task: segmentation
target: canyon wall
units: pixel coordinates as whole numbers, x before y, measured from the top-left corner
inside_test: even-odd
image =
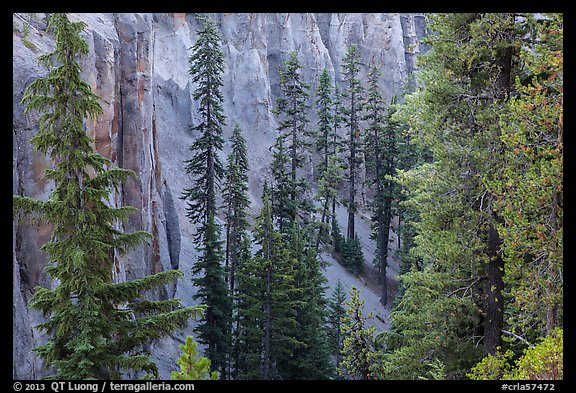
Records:
[[[155,296],[182,298],[185,305],[195,304],[191,298],[195,291],[190,282],[189,271],[195,259],[194,245],[191,239],[195,229],[185,217],[185,204],[179,197],[184,187],[189,186],[183,163],[189,156],[189,147],[196,136],[189,128],[197,122],[197,103],[191,98],[194,90],[188,71],[189,49],[195,41],[200,24],[197,14],[70,14],[71,20],[83,20],[87,25],[82,34],[90,46],[89,55],[80,60],[84,79],[102,99],[103,114],[95,120],[86,120],[86,130],[95,141],[95,149],[118,166],[134,170],[138,177],[123,184],[122,190],[109,201],[115,206],[130,205],[139,209],[123,226],[126,231],[145,230],[154,234],[149,243],[114,261],[115,280],[121,281],[172,268],[181,268],[187,276]],[[251,170],[249,176],[252,213],[257,213],[264,179],[269,178],[270,148],[277,134],[274,108],[279,92],[279,69],[290,51],[298,50],[303,80],[311,84],[312,100],[320,72],[326,67],[333,80],[341,81],[341,64],[349,45],[358,44],[363,80],[370,62],[378,63],[382,72],[380,83],[387,100],[401,92],[404,83],[415,68],[415,56],[425,49],[419,42],[425,32],[425,18],[420,14],[355,14],[337,13],[253,14],[222,13],[210,15],[218,23],[225,60],[223,79],[224,109],[228,121],[223,134],[227,141],[236,121],[246,137]],[[52,185],[43,179],[43,171],[51,164],[44,155],[33,151],[29,142],[37,130],[37,114],[24,115],[20,101],[26,86],[36,78],[47,73],[36,61],[37,56],[54,50],[54,37],[46,29],[48,15],[16,13],[13,17],[13,193],[43,199],[51,193]],[[50,226],[44,223],[13,222],[13,378],[18,379],[39,379],[47,374],[40,359],[34,356],[32,349],[47,339],[33,327],[45,317],[26,307],[36,285],[53,286],[42,270],[48,261],[39,247],[50,238]],[[174,338],[163,340],[152,349],[164,378],[168,378],[180,350],[174,343],[191,333],[191,328]],[[227,144],[221,161],[228,151]]]

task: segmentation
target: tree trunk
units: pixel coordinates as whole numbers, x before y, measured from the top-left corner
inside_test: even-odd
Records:
[[[497,347],[501,345],[501,331],[503,327],[503,302],[502,291],[504,287],[503,277],[504,265],[500,248],[501,240],[494,225],[490,225],[489,231],[488,248],[490,258],[486,270],[487,277],[485,291],[486,302],[485,306],[486,315],[484,319],[484,348],[487,353],[495,355]]]

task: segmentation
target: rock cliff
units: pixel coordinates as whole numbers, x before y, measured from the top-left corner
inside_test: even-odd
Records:
[[[187,275],[195,257],[194,245],[191,239],[194,229],[184,215],[184,203],[179,198],[182,189],[188,185],[182,162],[188,158],[188,148],[195,137],[189,127],[196,122],[196,104],[191,97],[193,90],[188,73],[189,49],[195,41],[199,22],[196,14],[70,14],[72,20],[83,20],[87,25],[83,35],[90,47],[90,54],[81,60],[84,78],[102,99],[103,116],[86,122],[86,130],[95,140],[95,149],[119,166],[134,170],[139,178],[127,182],[110,203],[117,205],[132,205],[139,210],[124,226],[126,230],[148,230],[154,238],[146,245],[115,261],[116,280],[131,279],[166,269],[180,267]],[[342,70],[340,65],[349,45],[355,43],[359,47],[363,76],[372,60],[380,65],[382,71],[381,84],[386,100],[401,92],[403,84],[414,69],[416,53],[424,49],[418,40],[424,35],[425,21],[421,14],[304,14],[222,14],[211,15],[219,26],[225,58],[224,84],[225,112],[227,116],[226,139],[230,136],[234,121],[238,122],[246,137],[251,168],[250,187],[253,212],[258,210],[263,181],[269,174],[270,148],[276,135],[276,122],[273,110],[279,91],[278,71],[290,50],[299,50],[299,61],[304,65],[303,78],[315,89],[319,74],[326,66],[333,79],[340,80]],[[43,170],[50,165],[46,157],[33,151],[29,142],[37,129],[34,115],[24,116],[20,101],[25,88],[34,78],[47,74],[34,59],[54,48],[54,38],[46,30],[46,14],[13,14],[13,193],[39,198],[48,198],[52,185],[43,179]],[[18,379],[40,379],[47,373],[31,350],[46,339],[32,327],[43,321],[43,316],[26,307],[35,285],[53,286],[42,271],[47,257],[38,249],[51,236],[48,224],[13,222],[13,378]],[[167,378],[177,356],[178,346],[166,340],[153,349],[164,378]],[[158,295],[182,297],[185,304],[192,304],[191,296],[194,291],[187,277]]]

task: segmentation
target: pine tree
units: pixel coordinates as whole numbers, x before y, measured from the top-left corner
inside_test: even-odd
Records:
[[[180,347],[182,354],[177,362],[181,370],[180,372],[172,371],[171,374],[171,380],[214,380],[218,379],[218,372],[214,371],[210,372],[211,360],[203,356],[199,356],[197,346],[198,344],[192,336],[187,336],[185,344],[181,344]]]
[[[247,219],[247,212],[250,202],[248,195],[248,179],[249,165],[246,147],[246,142],[242,135],[239,125],[236,122],[231,138],[231,151],[227,160],[227,166],[224,190],[224,201],[226,213],[226,267],[228,275],[230,294],[234,296],[235,277],[235,273],[238,263],[238,257],[241,251],[241,243],[243,239],[247,237],[248,222]]]
[[[349,240],[355,238],[355,215],[357,211],[356,192],[357,194],[357,180],[359,167],[362,163],[360,148],[360,126],[359,128],[361,105],[361,83],[358,78],[358,74],[360,70],[360,61],[357,46],[354,44],[349,47],[343,60],[344,78],[346,90],[342,92],[342,96],[346,98],[346,102],[343,106],[343,116],[345,124],[348,129],[347,154],[348,173],[347,178],[349,190],[347,202],[348,217],[346,238]]]
[[[167,271],[129,282],[113,283],[112,274],[113,258],[149,239],[150,234],[143,231],[124,233],[114,225],[125,220],[137,209],[130,207],[113,208],[106,204],[114,188],[117,192],[123,181],[135,173],[119,168],[108,168],[111,161],[93,151],[91,139],[86,135],[83,122],[88,117],[95,119],[102,111],[98,97],[80,77],[81,69],[76,59],[88,53],[88,44],[79,36],[86,23],[70,21],[66,14],[55,13],[49,17],[48,30],[54,32],[56,39],[54,52],[40,56],[39,61],[49,69],[48,75],[32,82],[26,89],[22,101],[26,106],[25,112],[40,111],[39,130],[31,142],[36,150],[49,156],[55,167],[45,170],[45,179],[54,182],[54,188],[48,200],[44,201],[22,196],[13,196],[14,212],[27,216],[37,216],[53,226],[52,239],[41,247],[49,255],[49,263],[44,272],[58,284],[52,289],[37,287],[29,306],[41,311],[48,319],[36,327],[49,335],[48,342],[34,349],[54,374],[48,378],[63,379],[120,379],[124,373],[145,371],[158,377],[158,370],[145,347],[154,340],[169,335],[200,311],[200,307],[182,308],[179,299],[151,301],[143,297],[144,293],[166,284],[182,275],[178,270]]]
[[[339,366],[339,373],[344,376],[353,379],[358,379],[363,380],[372,379],[371,372],[372,359],[375,355],[373,346],[375,326],[366,327],[366,318],[362,314],[364,305],[364,301],[360,300],[358,288],[352,287],[350,294],[350,301],[345,303],[348,307],[346,314],[342,321],[341,329],[341,333],[344,338],[342,352],[342,361]]]
[[[288,159],[286,171],[288,175],[287,190],[292,207],[288,212],[292,215],[285,218],[289,221],[280,229],[289,232],[293,222],[299,221],[305,224],[311,220],[312,204],[305,196],[309,186],[302,176],[298,174],[304,163],[304,151],[310,143],[311,131],[307,129],[309,120],[307,113],[309,106],[308,102],[309,96],[309,85],[302,81],[299,71],[302,67],[297,58],[298,52],[292,51],[280,72],[280,87],[283,95],[277,99],[277,106],[273,113],[279,116],[278,137],[283,139],[282,143],[287,151]],[[278,184],[274,185],[279,188]]]
[[[220,378],[226,379],[227,375],[225,362],[230,351],[231,337],[231,301],[225,279],[225,272],[222,266],[224,255],[220,238],[220,227],[216,220],[217,207],[216,196],[220,180],[225,173],[219,157],[223,145],[222,128],[225,122],[222,105],[223,97],[221,92],[222,82],[221,75],[224,65],[224,58],[220,46],[220,40],[214,22],[206,17],[189,59],[190,66],[189,73],[192,77],[192,82],[197,85],[193,98],[199,102],[200,123],[192,129],[200,134],[190,147],[193,157],[185,162],[185,170],[192,178],[192,187],[184,189],[181,198],[187,201],[186,215],[197,228],[195,239],[199,256],[192,270],[195,277],[192,282],[199,288],[195,297],[207,305],[204,321],[197,327],[199,342],[207,345],[207,357],[211,359],[216,369],[220,371]]]

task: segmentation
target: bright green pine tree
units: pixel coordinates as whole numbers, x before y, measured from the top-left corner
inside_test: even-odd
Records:
[[[360,300],[359,290],[353,286],[350,292],[350,300],[344,303],[347,305],[346,316],[342,319],[341,332],[343,339],[342,360],[338,368],[338,372],[347,379],[364,380],[373,379],[371,368],[374,358],[376,354],[374,350],[374,334],[376,329],[373,325],[366,327],[366,317],[362,316],[364,305],[364,300]]]
[[[230,294],[234,296],[235,278],[235,272],[238,265],[238,258],[241,251],[241,244],[243,239],[247,237],[248,224],[247,213],[250,203],[248,195],[248,181],[249,165],[246,146],[246,142],[238,123],[236,123],[231,138],[231,150],[227,160],[227,167],[224,188],[224,206],[226,213],[226,261],[227,275],[229,283]]]
[[[79,36],[86,23],[70,21],[66,14],[55,13],[50,16],[48,30],[54,32],[56,39],[54,52],[40,56],[39,61],[50,69],[48,75],[35,80],[27,87],[22,101],[26,106],[25,112],[37,111],[41,113],[38,132],[31,142],[36,150],[48,155],[54,163],[54,168],[45,170],[45,179],[54,182],[54,189],[48,200],[44,201],[22,196],[13,196],[14,210],[19,214],[36,216],[53,225],[52,239],[41,247],[49,255],[49,263],[45,270],[49,277],[58,282],[53,289],[37,287],[30,303],[31,307],[43,312],[49,319],[36,327],[48,334],[48,342],[34,349],[43,360],[55,379],[119,379],[126,373],[144,371],[158,376],[157,368],[144,347],[154,340],[168,335],[178,328],[185,326],[189,318],[199,313],[200,307],[182,308],[178,299],[151,301],[142,296],[146,292],[166,284],[183,275],[178,270],[167,271],[136,280],[114,284],[112,276],[113,258],[149,239],[151,234],[141,231],[126,234],[116,228],[116,223],[126,220],[137,209],[130,207],[113,208],[107,205],[112,189],[117,191],[125,179],[136,175],[131,171],[118,168],[107,168],[112,162],[93,151],[91,145],[93,141],[86,134],[83,123],[86,117],[95,118],[102,112],[98,97],[80,77],[81,71],[77,58],[88,53],[88,44]]]
[[[360,115],[362,108],[362,89],[361,82],[358,75],[360,71],[360,60],[357,45],[353,44],[348,49],[342,63],[345,88],[342,92],[342,97],[345,99],[342,106],[342,116],[344,123],[348,130],[346,143],[347,151],[347,167],[348,171],[347,175],[348,189],[347,208],[348,214],[346,240],[354,239],[356,235],[355,228],[355,217],[357,210],[357,203],[356,198],[358,183],[357,184],[359,167],[362,163],[360,132]]]
[[[304,225],[310,222],[313,208],[312,203],[306,195],[310,186],[299,172],[303,168],[305,153],[309,146],[312,133],[308,128],[309,92],[310,87],[302,79],[300,73],[302,66],[298,60],[298,51],[291,51],[280,72],[280,87],[282,94],[277,100],[277,106],[274,111],[278,118],[278,129],[279,133],[278,138],[282,138],[284,147],[288,156],[286,171],[288,175],[287,190],[291,206],[289,210],[290,216],[286,217],[287,222],[282,224],[281,231],[286,234],[290,232],[293,222],[298,222]],[[281,187],[277,183],[276,188]]]
[[[332,352],[331,352],[334,357],[334,362],[336,366],[341,363],[342,359],[343,337],[341,333],[341,325],[346,313],[345,303],[346,301],[346,293],[340,279],[338,279],[327,304],[327,320],[329,343]]]
[[[171,372],[171,380],[214,380],[218,379],[218,372],[214,371],[210,372],[211,362],[208,358],[199,355],[197,348],[198,344],[192,336],[187,336],[185,343],[180,345],[182,352],[181,356],[177,361],[177,365],[180,366],[180,372],[174,371]]]
[[[219,183],[224,175],[224,169],[219,157],[223,144],[222,128],[225,122],[222,104],[224,99],[221,92],[222,82],[221,76],[224,65],[224,57],[220,47],[221,43],[215,23],[208,18],[205,18],[197,40],[191,49],[189,73],[197,87],[192,97],[199,102],[200,123],[192,129],[200,134],[190,147],[192,158],[186,161],[185,171],[192,177],[192,186],[183,190],[181,198],[187,201],[186,214],[190,221],[197,226],[196,240],[199,256],[192,270],[195,277],[193,281],[198,288],[195,298],[200,299],[207,307],[203,320],[197,328],[199,342],[207,345],[206,354],[211,360],[223,379],[227,379],[226,364],[231,346],[231,331],[232,305],[225,279],[225,272],[222,264],[225,258],[220,237],[220,226],[216,221],[217,207],[216,194],[219,188]]]
[[[356,275],[358,275],[364,272],[364,262],[365,262],[362,245],[357,235],[354,239],[344,239],[341,259],[339,262],[349,271]]]

